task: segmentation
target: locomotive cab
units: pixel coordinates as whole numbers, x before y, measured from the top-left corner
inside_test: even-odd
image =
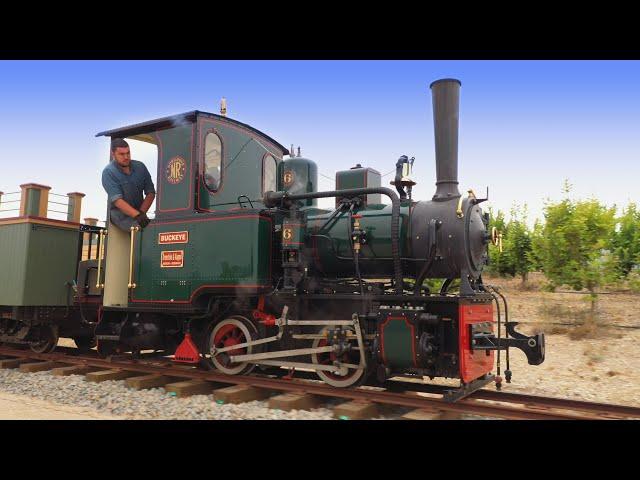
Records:
[[[224,116],[198,111],[194,111],[99,133],[96,135],[136,140],[154,144],[157,148],[155,216],[144,230],[123,231],[108,222],[104,271],[104,297],[105,317],[96,330],[98,340],[115,341],[122,336],[115,325],[122,322],[122,314],[107,311],[158,304],[164,308],[195,309],[200,296],[225,292],[236,288],[259,291],[271,288],[271,252],[272,220],[259,212],[264,208],[262,198],[264,191],[275,190],[277,167],[288,150],[265,134],[247,125]]]
[[[156,145],[158,152],[158,160],[156,176],[156,220],[192,215],[196,213],[231,210],[237,208],[244,208],[251,205],[262,208],[262,197],[265,191],[276,190],[276,171],[283,156],[288,154],[288,150],[268,136],[250,126],[223,116],[199,111],[194,111],[99,133],[95,135],[138,140]]]

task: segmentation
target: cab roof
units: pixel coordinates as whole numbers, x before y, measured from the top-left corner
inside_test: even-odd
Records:
[[[281,153],[284,155],[290,154],[288,150],[278,142],[264,133],[248,125],[228,117],[202,111],[195,110],[188,112],[161,118],[97,133],[95,137],[104,136],[119,138],[131,137],[187,123],[191,123],[195,122],[198,116],[218,119],[223,122],[242,127],[264,138],[280,149]]]

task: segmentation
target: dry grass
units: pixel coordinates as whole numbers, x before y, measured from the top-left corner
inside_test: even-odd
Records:
[[[589,345],[584,349],[583,355],[587,357],[587,366],[593,366],[598,363],[602,363],[606,359],[605,354],[605,348],[597,350],[593,348],[593,347]]]
[[[580,340],[590,338],[601,338],[606,335],[606,329],[602,327],[596,322],[587,322],[583,324],[576,327],[571,328],[568,332],[568,336],[573,340]]]
[[[580,308],[582,306],[563,303],[556,301],[550,302],[543,298],[543,302],[538,308],[538,312],[541,317],[548,321],[563,319],[576,320],[572,323],[582,323],[591,319],[591,313],[590,309]]]

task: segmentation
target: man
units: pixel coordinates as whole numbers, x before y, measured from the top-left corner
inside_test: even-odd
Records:
[[[113,139],[111,143],[111,150],[112,160],[104,169],[102,173],[102,184],[108,195],[109,213],[112,224],[128,232],[132,226],[139,226],[144,229],[149,223],[149,219],[146,214],[155,199],[155,188],[148,170],[142,162],[131,159],[130,148],[126,141],[119,139]],[[146,196],[143,200],[143,191]]]

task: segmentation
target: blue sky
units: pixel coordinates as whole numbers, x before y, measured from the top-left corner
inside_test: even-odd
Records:
[[[317,161],[320,173],[333,179],[335,171],[360,163],[387,174],[401,154],[416,156],[414,199],[429,199],[434,192],[435,170],[430,83],[437,78],[454,77],[462,81],[460,114],[459,169],[460,190],[474,189],[479,195],[489,186],[492,207],[508,210],[514,202],[528,204],[531,217],[541,216],[544,198],[560,199],[563,180],[569,178],[575,198],[595,197],[610,205],[637,201],[636,187],[640,173],[640,61],[0,61],[0,137],[2,145],[0,191],[15,191],[22,182],[46,183],[55,193],[86,192],[82,216],[105,217],[106,196],[100,184],[100,173],[108,158],[108,139],[94,137],[100,131],[195,109],[218,112],[220,97],[227,97],[229,116],[258,128],[285,145],[301,145],[303,155]],[[133,145],[133,157],[149,162],[149,152]],[[320,189],[333,189],[333,181],[320,176]],[[387,186],[392,176],[382,179]]]

